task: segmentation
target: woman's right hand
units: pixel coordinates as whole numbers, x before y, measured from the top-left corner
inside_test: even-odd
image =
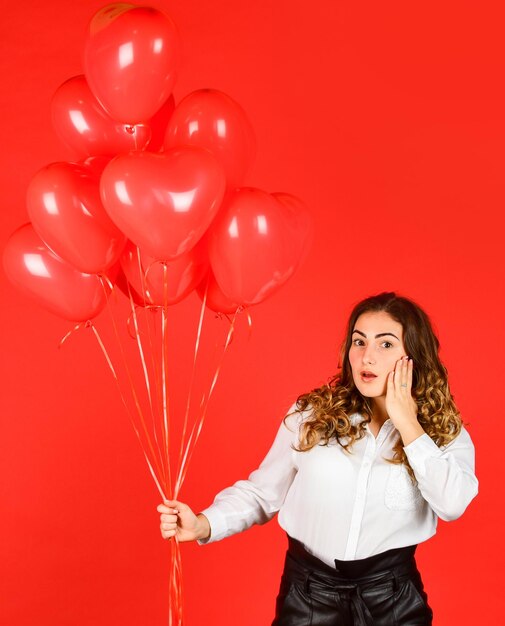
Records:
[[[208,539],[211,532],[210,525],[207,518],[202,514],[195,515],[188,505],[175,500],[167,500],[156,508],[160,515],[160,527],[162,538],[167,539],[176,536],[178,542],[183,542]]]

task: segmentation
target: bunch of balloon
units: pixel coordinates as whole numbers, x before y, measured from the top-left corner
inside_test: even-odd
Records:
[[[53,124],[60,139],[78,155],[75,162],[50,163],[35,174],[27,190],[27,208],[30,221],[11,234],[3,256],[6,273],[19,288],[55,314],[77,323],[69,334],[83,326],[92,329],[116,382],[152,476],[162,498],[178,498],[238,316],[244,312],[250,324],[249,310],[279,289],[292,276],[308,248],[312,230],[311,214],[300,200],[286,193],[273,193],[242,186],[255,151],[254,132],[243,110],[228,94],[206,88],[189,94],[176,105],[172,93],[177,74],[179,35],[173,20],[161,10],[120,3],[108,5],[93,16],[88,26],[84,52],[84,74],[70,78],[58,88],[51,102]],[[173,418],[169,411],[168,384],[168,310],[195,291],[202,300],[192,358],[193,367],[176,465],[171,458],[169,432]],[[118,377],[118,371],[93,321],[106,306],[119,344],[121,328],[127,328],[135,341],[148,400],[149,421],[129,372],[131,367],[122,349],[130,399],[126,398]],[[210,383],[196,410],[192,410],[192,386],[205,315],[208,308],[227,322],[226,337],[218,363],[209,378]],[[169,598],[169,624],[182,624],[182,583],[179,545],[173,540]],[[129,319],[118,321],[112,312],[111,297],[119,288],[128,297]]]

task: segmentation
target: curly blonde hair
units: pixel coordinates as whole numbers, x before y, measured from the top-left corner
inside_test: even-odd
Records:
[[[405,350],[415,364],[413,373],[412,392],[418,408],[418,421],[424,430],[439,447],[448,444],[461,432],[462,421],[449,388],[447,372],[438,355],[439,343],[427,314],[412,300],[397,295],[393,292],[384,292],[359,302],[352,311],[348,322],[346,336],[342,345],[337,374],[322,386],[299,396],[296,403],[296,413],[310,408],[310,417],[302,423],[299,444],[295,449],[301,452],[309,450],[317,445],[326,445],[334,438],[349,453],[354,442],[365,435],[365,424],[372,419],[372,407],[370,399],[361,395],[354,383],[349,357],[353,330],[360,315],[370,312],[385,312],[402,325]],[[399,436],[392,459],[386,459],[391,463],[405,465],[411,477],[415,481],[414,474],[410,466]],[[355,413],[363,414],[364,420],[357,424],[351,423],[350,416]]]

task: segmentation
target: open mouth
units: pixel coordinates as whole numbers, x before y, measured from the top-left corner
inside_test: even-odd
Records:
[[[370,372],[364,371],[365,372],[361,372],[360,375],[361,379],[365,382],[370,382],[376,379],[377,377],[376,375]]]

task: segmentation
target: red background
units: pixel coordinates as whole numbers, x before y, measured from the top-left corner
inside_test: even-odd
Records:
[[[438,626],[496,623],[502,606],[498,557],[503,551],[499,465],[493,444],[501,435],[500,379],[503,375],[503,228],[505,132],[503,70],[503,11],[501,2],[350,2],[294,0],[233,1],[162,0],[150,3],[171,13],[180,28],[185,50],[175,100],[196,88],[213,87],[232,95],[246,109],[258,136],[258,155],[246,183],[272,191],[286,191],[302,197],[315,213],[316,239],[307,260],[293,280],[269,300],[252,310],[253,338],[242,332],[231,347],[182,495],[196,510],[207,505],[218,490],[245,476],[259,463],[271,442],[285,410],[299,393],[322,383],[335,369],[337,349],[350,308],[357,300],[382,290],[395,290],[417,300],[430,313],[442,343],[442,357],[450,373],[451,388],[477,448],[477,473],[481,483],[479,496],[459,521],[440,524],[437,536],[419,548],[418,558]],[[159,499],[109,373],[90,334],[78,334],[60,351],[56,346],[72,324],[51,315],[22,297],[1,275],[1,323],[2,338],[0,623],[12,626],[111,625],[151,626],[167,622],[168,546],[160,539],[156,509]],[[1,247],[14,229],[27,220],[24,196],[29,180],[45,163],[69,158],[50,127],[50,98],[60,83],[83,70],[80,58],[87,21],[105,2],[21,1],[3,6],[1,25]],[[183,545],[187,626],[227,624],[250,626],[270,623],[285,549],[284,534],[275,522],[207,547]],[[185,319],[200,303],[191,295],[178,323],[194,330]]]

